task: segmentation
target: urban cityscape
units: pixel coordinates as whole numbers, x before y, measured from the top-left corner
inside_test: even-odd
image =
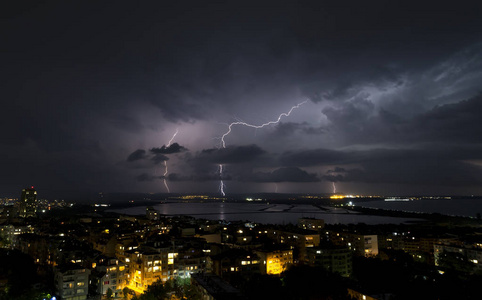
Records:
[[[122,203],[108,201],[108,195],[101,195],[99,203],[85,204],[41,200],[34,187],[22,189],[19,198],[2,198],[0,210],[0,274],[0,299],[66,299],[73,300],[102,299],[410,299],[476,299],[480,292],[478,287],[482,274],[482,220],[479,212],[472,217],[370,208],[370,202],[448,201],[449,197],[434,197],[406,198],[336,194],[330,195],[289,195],[246,197],[223,197],[208,195],[172,195],[159,202],[160,195],[145,195],[141,198],[131,195],[131,200]],[[255,213],[278,215],[287,212],[298,216],[297,210],[308,206],[326,215],[353,215],[374,218],[382,215],[393,220],[383,224],[326,223],[324,219],[310,217],[311,210],[304,210],[296,223],[276,224],[253,222],[248,219]],[[252,206],[256,208],[243,216],[247,218],[228,222],[218,212],[208,219],[182,214],[162,214],[159,207],[171,205],[213,205],[224,207],[230,205]],[[118,212],[137,208],[143,209],[144,213],[132,215]]]
[[[481,299],[482,273],[482,2],[472,1],[295,0],[231,1],[45,1],[2,1],[1,7],[0,172],[0,300],[196,300],[274,299],[315,300]]]

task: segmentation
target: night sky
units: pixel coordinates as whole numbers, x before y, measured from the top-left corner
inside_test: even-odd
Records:
[[[22,188],[34,185],[40,197],[74,199],[101,192],[168,192],[163,182],[166,162],[168,169],[166,182],[173,193],[220,192],[219,181],[223,177],[226,195],[243,192],[332,193],[334,182],[337,192],[349,194],[410,195],[482,195],[482,5],[472,1],[454,1],[446,5],[441,1],[386,1],[82,1],[4,1],[0,10],[1,113],[0,140],[0,197],[18,197]],[[256,129],[234,124],[222,147],[221,137],[233,121],[257,125],[275,120],[301,102],[288,116],[282,116],[279,123]],[[225,171],[219,174],[220,163]]]

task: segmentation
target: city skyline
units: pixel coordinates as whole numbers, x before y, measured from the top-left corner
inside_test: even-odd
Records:
[[[40,198],[80,199],[100,192],[183,193],[219,193],[234,194],[246,192],[378,194],[383,195],[482,195],[482,157],[480,120],[482,116],[482,49],[480,4],[411,3],[351,2],[345,5],[315,2],[213,3],[136,3],[119,1],[114,3],[57,3],[11,4],[3,10],[2,83],[1,169],[0,197],[19,196],[21,189],[34,185]]]

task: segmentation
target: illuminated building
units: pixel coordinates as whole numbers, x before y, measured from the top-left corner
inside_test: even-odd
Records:
[[[176,259],[174,261],[174,270],[173,272],[174,278],[188,278],[195,273],[204,272],[206,264],[206,253],[210,253],[211,249],[207,245],[206,241],[202,239],[196,238],[183,238],[175,241],[176,249],[178,251]],[[172,272],[172,269],[167,272]]]
[[[126,285],[126,267],[124,263],[120,262],[117,259],[107,258],[101,261],[100,264],[96,264],[95,268],[98,278],[97,292],[102,295],[106,295],[109,289],[113,292],[115,297],[120,297],[122,294],[122,290]]]
[[[5,225],[0,227],[0,236],[3,240],[4,246],[7,246],[11,248],[18,248],[19,238],[19,236],[25,233],[32,233],[34,230],[34,228],[30,226]]]
[[[293,264],[293,252],[290,248],[286,250],[259,250],[254,252],[259,256],[260,260],[261,273],[271,275],[275,275],[280,274],[286,270],[289,265]]]
[[[206,268],[208,273],[212,273],[222,278],[224,278],[226,274],[229,274],[234,272],[242,274],[248,275],[256,273],[260,273],[260,266],[261,262],[259,256],[249,251],[242,249],[233,248],[216,255],[206,257]]]
[[[158,221],[160,218],[159,212],[151,206],[150,206],[146,208],[146,215],[147,219],[151,220],[152,221]]]
[[[350,249],[342,247],[325,246],[319,247],[307,249],[307,261],[310,266],[321,267],[326,269],[331,272],[340,274],[341,276],[348,277],[352,274],[352,260],[353,254]]]
[[[481,273],[482,271],[482,249],[476,245],[462,245],[440,244],[434,244],[434,253],[435,265],[440,267],[449,268],[466,273],[470,273],[474,272]]]
[[[329,231],[325,231],[326,235],[328,241],[332,242],[334,245],[348,247],[355,255],[360,256],[364,256],[369,257],[378,255],[378,235],[369,235],[350,232],[341,232],[331,231],[327,230]]]
[[[127,278],[128,288],[141,293],[145,291],[149,285],[151,285],[160,279],[163,282],[175,277],[170,274],[174,274],[174,261],[178,254],[169,250],[163,251],[164,250],[157,251],[146,249],[136,249],[134,250],[129,250],[124,252],[125,258],[125,262],[127,266]]]
[[[363,238],[363,244],[365,256],[374,256],[378,255],[378,239],[377,235],[364,235]]]
[[[0,218],[7,218],[5,219],[16,218],[18,215],[18,206],[13,204],[14,203],[7,203],[0,207]]]
[[[33,186],[31,188],[27,188],[22,190],[21,199],[20,197],[19,203],[20,201],[19,210],[19,216],[23,218],[31,217],[35,217],[36,216],[37,204],[37,193]]]
[[[89,245],[73,238],[62,236],[53,236],[33,234],[22,234],[17,237],[17,243],[15,248],[31,256],[36,264],[42,264],[54,266],[61,265],[68,263],[73,263],[83,267],[89,267],[93,258],[94,253]]]
[[[87,299],[90,270],[79,266],[74,264],[70,264],[68,265],[59,266],[54,268],[54,282],[56,290],[62,300],[85,300]]]
[[[301,261],[305,261],[306,252],[306,248],[315,247],[319,245],[320,241],[320,234],[314,231],[300,229],[290,230],[290,232],[282,231],[274,229],[267,229],[267,237],[273,240],[278,244],[286,245],[291,247],[293,249],[295,248],[299,250],[299,257],[297,258]]]
[[[323,219],[307,218],[300,218],[298,221],[298,227],[304,229],[312,230],[317,231],[321,231],[324,227],[325,223]]]
[[[385,244],[380,248],[384,248],[398,250],[402,250],[412,255],[415,260],[427,262],[433,264],[434,262],[434,245],[440,243],[447,243],[453,240],[453,237],[418,236],[406,234],[399,234],[395,233],[385,237]],[[379,239],[379,243],[381,242]]]
[[[23,234],[18,236],[17,241],[15,248],[26,254],[30,255],[36,263],[41,264],[49,264],[53,265],[57,259],[56,253],[61,241],[54,242],[54,239],[49,239],[46,237],[35,234]]]

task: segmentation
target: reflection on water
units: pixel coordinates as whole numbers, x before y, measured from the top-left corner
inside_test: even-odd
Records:
[[[234,221],[241,220],[269,224],[286,224],[291,223],[296,224],[299,218],[307,217],[312,218],[324,219],[325,223],[332,224],[340,223],[343,224],[357,223],[376,224],[396,224],[405,223],[411,221],[420,221],[420,219],[399,218],[380,216],[363,215],[353,211],[341,208],[325,207],[317,207],[307,204],[287,204],[239,203],[164,203],[153,206],[163,215],[186,215],[204,219]],[[111,210],[115,212],[133,215],[144,215],[146,211],[146,206],[139,206],[139,207]]]

